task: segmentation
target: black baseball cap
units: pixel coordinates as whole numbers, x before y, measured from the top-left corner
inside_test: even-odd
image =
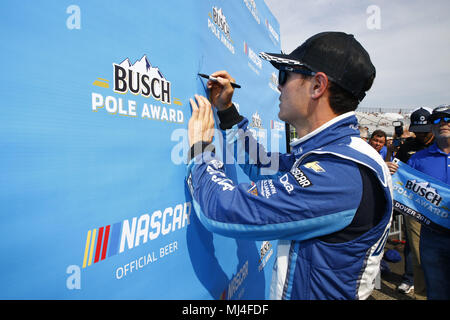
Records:
[[[431,122],[429,121],[432,111],[431,109],[422,107],[417,109],[416,109],[411,113],[409,131],[414,132],[431,132]]]
[[[450,105],[441,105],[433,109],[432,113],[430,117],[430,123],[434,120],[443,117],[450,117]]]
[[[281,65],[299,66],[303,66],[315,72],[324,72],[328,77],[332,81],[350,93],[360,101],[365,97],[365,92],[370,89],[376,74],[376,70],[370,59],[369,55],[359,42],[355,39],[353,35],[342,32],[322,32],[311,37],[289,54],[281,54],[260,52],[260,57],[270,62],[277,70]]]

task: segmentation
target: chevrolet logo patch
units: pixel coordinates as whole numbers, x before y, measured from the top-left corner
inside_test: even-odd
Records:
[[[307,169],[308,168],[314,170],[316,172],[325,172],[325,170],[320,166],[318,161],[315,161],[307,163],[304,165]]]

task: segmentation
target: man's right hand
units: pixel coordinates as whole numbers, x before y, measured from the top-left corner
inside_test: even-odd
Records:
[[[386,162],[386,164],[389,170],[391,175],[395,174],[395,173],[398,169],[399,165],[393,162]]]
[[[211,74],[212,77],[216,77],[218,79],[217,83],[216,81],[208,80],[207,87],[210,91],[210,99],[213,105],[220,111],[222,111],[232,106],[232,97],[235,89],[231,86],[230,82],[235,82],[235,79],[232,78],[227,71],[218,71]]]

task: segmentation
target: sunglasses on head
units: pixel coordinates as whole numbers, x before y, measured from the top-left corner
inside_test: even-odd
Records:
[[[441,121],[442,120],[447,123],[449,123],[450,121],[450,117],[441,117],[437,118],[433,120],[432,121],[433,124],[439,124]]]
[[[296,69],[292,67],[288,66],[281,66],[279,69],[278,83],[281,87],[282,86],[286,83],[288,75],[288,72],[297,73],[309,76],[314,76],[316,73],[312,71],[304,69]]]

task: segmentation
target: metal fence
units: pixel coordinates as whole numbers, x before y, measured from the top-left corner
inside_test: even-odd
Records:
[[[357,107],[356,111],[364,113],[398,113],[403,115],[404,114],[410,114],[417,107],[392,107],[388,108],[384,107]]]
[[[356,115],[358,119],[359,124],[364,127],[367,127],[369,132],[370,133],[378,129],[385,131],[388,137],[392,137],[394,133],[393,118],[386,115],[387,113],[394,114],[398,114],[403,117],[399,120],[403,122],[405,131],[409,127],[410,121],[410,115],[413,110],[418,107],[358,107],[356,110]],[[289,126],[290,128],[290,141],[299,138],[293,126]]]

